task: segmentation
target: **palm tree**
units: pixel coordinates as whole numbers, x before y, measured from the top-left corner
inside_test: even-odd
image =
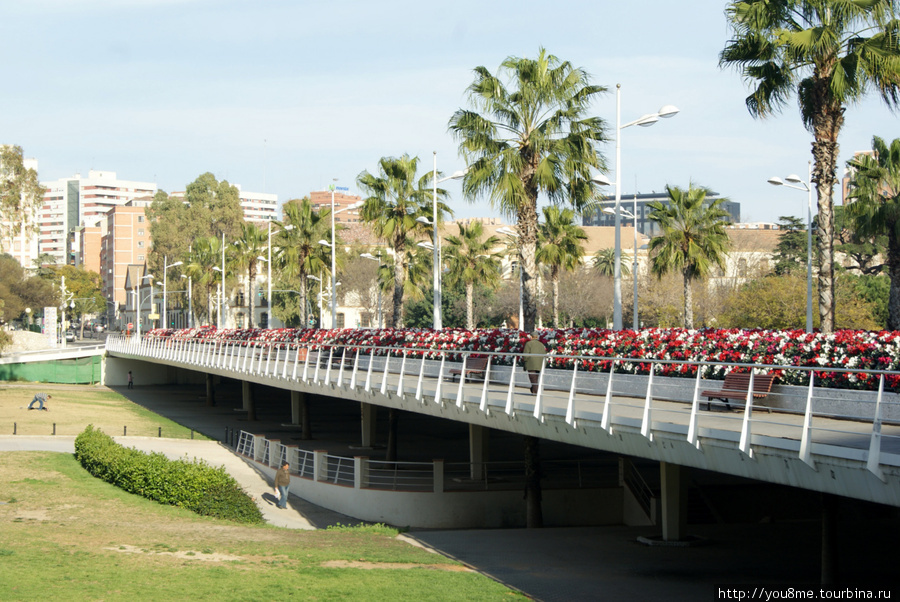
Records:
[[[900,139],[894,139],[888,147],[882,139],[875,135],[871,144],[876,156],[860,155],[849,161],[847,165],[852,171],[849,194],[855,201],[846,206],[857,235],[864,237],[887,236],[887,251],[886,264],[891,283],[889,296],[887,330],[900,330]]]
[[[203,237],[192,242],[189,254],[185,262],[184,271],[196,284],[206,288],[207,296],[205,311],[205,318],[208,323],[212,323],[212,291],[218,283],[220,278],[220,273],[213,269],[219,265],[221,254],[221,240],[217,237]],[[202,301],[198,298],[199,303],[202,309]]]
[[[687,191],[677,187],[666,186],[668,202],[650,202],[650,219],[658,224],[660,235],[651,239],[649,246],[651,266],[651,272],[659,278],[674,270],[680,270],[683,276],[684,328],[693,328],[692,281],[706,277],[714,265],[724,269],[729,240],[725,228],[729,214],[720,206],[728,200],[721,197],[710,202],[705,199],[709,189],[689,185]]]
[[[524,294],[524,329],[533,329],[537,316],[536,245],[538,234],[537,198],[541,192],[553,202],[569,201],[579,210],[598,196],[589,170],[606,168],[595,146],[605,140],[604,123],[600,118],[587,116],[596,97],[607,90],[603,87],[590,84],[588,74],[541,49],[536,59],[509,57],[500,65],[501,75],[495,76],[482,66],[476,68],[474,82],[468,87],[468,98],[474,110],[458,110],[450,119],[449,128],[459,143],[460,152],[470,165],[463,183],[464,194],[471,200],[485,194],[502,213],[517,220],[519,254],[523,270]],[[514,82],[509,89],[503,83],[507,79]]]
[[[393,310],[389,327],[401,328],[403,324],[403,307],[404,291],[412,252],[416,247],[416,236],[424,237],[429,227],[423,222],[432,218],[432,190],[428,185],[431,171],[418,178],[418,158],[405,154],[400,157],[382,157],[377,176],[364,171],[357,178],[358,184],[367,196],[360,210],[360,219],[372,225],[375,235],[385,242],[394,255],[394,281]],[[444,212],[449,212],[449,208],[442,202],[438,202],[438,229]],[[446,198],[446,190],[437,189],[438,198]]]
[[[602,276],[614,278],[615,252],[614,248],[599,249],[593,256],[593,269]],[[620,259],[620,270],[622,275],[626,276],[630,274],[630,270],[627,264],[630,260],[630,256],[622,252]]]
[[[445,250],[445,259],[448,271],[444,279],[448,286],[464,285],[466,293],[466,327],[470,330],[477,328],[474,313],[474,289],[476,284],[483,285],[495,290],[499,286],[502,254],[494,250],[501,242],[499,237],[493,235],[484,240],[484,229],[481,222],[473,222],[468,226],[458,224],[459,236],[448,236],[444,239],[447,243]]]
[[[893,0],[848,1],[844,0],[747,0],[731,2],[726,10],[734,35],[720,55],[720,66],[735,66],[754,88],[745,102],[752,116],[765,117],[780,111],[793,92],[797,92],[803,124],[814,136],[812,147],[814,166],[812,180],[816,184],[818,200],[818,249],[819,261],[818,284],[820,324],[823,332],[832,332],[834,328],[834,231],[833,194],[839,135],[843,125],[846,106],[859,100],[873,86],[890,108],[894,108],[900,100],[900,41]]]
[[[308,326],[308,309],[307,296],[309,288],[308,274],[327,274],[330,270],[329,250],[317,241],[329,238],[331,209],[326,207],[315,212],[308,198],[286,202],[283,207],[284,225],[294,227],[290,230],[281,229],[273,243],[277,250],[277,264],[285,277],[299,278],[300,284],[302,326]]]
[[[536,252],[536,264],[548,266],[552,290],[553,327],[559,329],[559,279],[563,271],[573,272],[580,265],[585,252],[583,243],[588,237],[584,230],[575,223],[575,212],[571,209],[551,205],[543,208],[544,221],[539,227],[539,246]]]
[[[237,272],[246,268],[247,278],[247,290],[246,297],[248,305],[248,328],[254,328],[254,316],[253,289],[255,282],[257,264],[267,250],[267,232],[251,222],[243,222],[241,226],[241,236],[234,244],[233,266]]]

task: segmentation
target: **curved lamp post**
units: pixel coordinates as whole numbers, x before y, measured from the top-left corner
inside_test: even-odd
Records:
[[[806,332],[811,333],[813,329],[812,286],[812,232],[811,228],[812,214],[812,190],[811,186],[812,168],[811,160],[808,164],[808,181],[804,182],[795,173],[788,176],[783,180],[778,177],[772,177],[767,180],[769,184],[805,191],[808,193],[807,207],[807,303]]]
[[[268,221],[268,237],[267,274],[267,298],[268,314],[267,327],[272,328],[274,324],[274,315],[272,305],[272,236],[273,232],[272,227],[272,222]],[[293,230],[293,225],[283,226],[281,230],[276,230],[275,233]]]
[[[621,105],[620,98],[621,84],[616,84],[616,156],[615,163],[616,167],[615,196],[615,250],[614,273],[614,329],[622,330],[621,281],[621,216],[620,212],[621,192],[621,130],[636,125],[643,127],[648,127],[658,122],[660,118],[669,118],[678,113],[679,109],[671,105],[666,105],[660,108],[658,112],[644,115],[637,119],[625,124],[621,124]]]
[[[625,217],[634,220],[633,261],[632,275],[633,283],[633,331],[639,330],[638,306],[638,267],[637,254],[638,250],[637,239],[637,227],[636,204],[636,198],[634,204],[634,212],[628,211],[620,207],[620,211]],[[604,208],[603,212],[609,214],[615,213],[615,210],[611,208]]]
[[[341,209],[336,211],[334,209],[334,187],[332,187],[331,237],[331,243],[323,239],[318,241],[318,243],[331,248],[331,253],[331,323],[330,327],[335,329],[336,319],[336,244],[335,215],[349,210],[357,209],[363,205],[364,201],[359,201]],[[321,310],[320,312],[320,321],[321,319]]]
[[[164,286],[163,303],[162,321],[164,329],[168,327],[167,314],[167,272],[168,268],[182,265],[183,261],[178,261],[171,264],[166,263],[168,257],[164,256],[164,271],[163,288]]]

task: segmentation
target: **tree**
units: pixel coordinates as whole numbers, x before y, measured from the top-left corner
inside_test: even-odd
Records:
[[[484,285],[496,291],[500,281],[501,254],[493,250],[501,243],[497,236],[491,236],[485,239],[482,222],[473,222],[468,226],[458,223],[459,235],[444,237],[447,244],[444,256],[448,271],[444,280],[449,287],[460,285],[465,287],[466,307],[466,328],[472,330],[476,328],[476,322],[474,310],[474,294],[476,285]]]
[[[300,302],[300,324],[304,327],[308,325],[308,294],[310,286],[309,275],[330,272],[329,250],[317,241],[329,238],[331,209],[323,208],[318,211],[313,210],[308,197],[299,200],[295,199],[287,202],[283,205],[284,226],[293,226],[290,230],[281,229],[273,243],[277,249],[276,264],[286,278],[299,280]]]
[[[900,30],[892,0],[748,0],[731,2],[726,10],[734,35],[720,55],[720,66],[735,66],[754,88],[745,103],[752,116],[764,118],[780,111],[795,90],[798,97],[802,121],[814,137],[812,152],[814,163],[812,181],[816,183],[818,201],[818,304],[822,332],[832,332],[834,328],[834,233],[833,194],[839,137],[846,107],[863,97],[869,88],[875,88],[891,109],[895,108],[900,98]]]
[[[689,185],[687,191],[678,187],[666,186],[668,203],[650,202],[650,219],[658,224],[660,235],[651,239],[649,246],[652,273],[660,277],[672,271],[680,271],[683,278],[684,328],[693,328],[692,281],[706,277],[714,265],[724,270],[729,241],[725,228],[729,214],[720,206],[728,200],[721,197],[710,202],[705,199],[709,189]]]
[[[593,255],[593,269],[602,276],[614,277],[615,248],[607,248],[605,249],[600,249]],[[630,256],[622,252],[620,259],[620,270],[622,275],[626,276],[630,274],[630,269],[627,264],[630,260]]]
[[[780,216],[778,221],[779,229],[779,241],[775,248],[773,272],[777,275],[792,275],[806,272],[807,264],[807,238],[805,221],[793,216]]]
[[[153,246],[147,263],[152,274],[162,273],[164,256],[171,261],[175,258],[184,259],[192,242],[205,237],[220,237],[224,232],[227,242],[235,240],[241,233],[241,225],[244,221],[238,189],[226,181],[219,182],[212,173],[207,172],[198,177],[195,181],[187,185],[184,198],[171,196],[162,191],[157,192],[153,202],[147,210]]]
[[[403,324],[403,301],[407,273],[412,264],[411,256],[416,248],[416,236],[424,236],[427,226],[417,218],[431,219],[433,210],[432,203],[432,189],[427,186],[431,171],[418,178],[418,158],[404,154],[400,157],[384,157],[380,159],[377,176],[364,171],[357,178],[358,184],[367,196],[360,210],[360,219],[372,225],[375,235],[386,243],[393,254],[393,281],[394,293],[390,327],[401,328]],[[442,202],[438,203],[438,229],[444,212],[449,212],[449,208]],[[438,198],[446,198],[446,191],[437,189]]]
[[[861,275],[875,276],[880,274],[884,271],[887,251],[887,239],[886,235],[864,236],[855,228],[852,218],[848,214],[848,205],[834,206],[836,244],[835,249],[836,253],[850,260],[844,267]]]
[[[236,271],[246,270],[247,276],[247,292],[245,298],[248,305],[248,328],[254,328],[254,297],[253,292],[256,276],[256,272],[260,257],[267,252],[267,231],[261,229],[252,223],[241,223],[241,237],[234,243],[232,259],[232,264]]]
[[[201,297],[195,298],[194,305],[199,305],[203,312],[195,312],[202,316],[205,316],[208,323],[212,323],[213,311],[212,292],[221,280],[221,273],[215,269],[221,265],[221,239],[217,237],[205,237],[193,241],[189,254],[184,266],[184,271],[192,280],[192,284],[201,286],[206,289],[206,301],[205,307]]]
[[[458,110],[450,119],[449,128],[458,141],[461,155],[466,158],[469,169],[463,181],[464,194],[470,201],[484,195],[505,215],[516,218],[517,244],[523,272],[524,324],[518,327],[528,330],[533,329],[537,320],[538,298],[535,257],[538,234],[537,198],[540,193],[546,195],[551,202],[571,202],[578,211],[597,196],[590,169],[605,170],[605,165],[595,146],[606,139],[603,120],[587,116],[596,98],[607,89],[592,84],[587,74],[541,49],[536,59],[509,57],[501,63],[499,75],[495,76],[481,65],[474,70],[475,78],[467,91],[472,110]],[[509,88],[504,83],[504,78],[512,81]]]
[[[65,277],[65,287],[71,298],[74,307],[70,306],[66,308],[67,317],[72,320],[78,319],[81,324],[79,336],[83,338],[84,324],[84,317],[89,314],[102,313],[106,308],[106,300],[102,292],[102,284],[99,274],[85,269],[79,266],[63,265],[58,268],[57,276]]]
[[[543,208],[544,221],[539,227],[539,245],[536,251],[536,263],[548,267],[552,289],[553,328],[560,328],[559,313],[559,280],[562,272],[574,272],[580,265],[585,252],[583,242],[588,238],[584,230],[575,223],[575,212],[571,209],[551,205]]]
[[[889,296],[887,330],[900,330],[900,139],[894,139],[889,147],[881,138],[874,135],[872,143],[875,156],[861,155],[849,161],[848,166],[852,171],[850,182],[849,197],[855,201],[846,207],[855,229],[862,236],[886,235],[887,239],[886,266],[891,285]]]
[[[0,239],[8,244],[7,248],[12,249],[15,237],[19,235],[23,237],[22,245],[26,244],[24,240],[26,234],[38,231],[37,212],[43,200],[44,188],[40,185],[37,172],[24,166],[23,150],[20,146],[0,145]]]

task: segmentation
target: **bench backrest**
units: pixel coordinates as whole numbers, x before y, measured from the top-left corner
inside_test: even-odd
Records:
[[[749,386],[750,377],[750,373],[730,373],[726,375],[723,386],[723,390],[730,390],[746,392]],[[770,392],[774,381],[774,375],[770,374],[754,374],[753,393],[766,393]]]
[[[466,370],[482,370],[486,369],[488,361],[488,357],[481,357],[477,358],[469,357],[466,361]]]

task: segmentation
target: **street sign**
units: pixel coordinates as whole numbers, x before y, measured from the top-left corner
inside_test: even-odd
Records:
[[[338,186],[334,188],[336,189],[334,190],[343,191],[349,191],[349,187],[342,187]]]
[[[130,330],[134,328],[133,323],[129,322],[127,325],[127,329],[129,329]]]
[[[157,313],[152,313],[148,315],[148,319],[151,320],[156,320],[160,319],[160,315]]]

